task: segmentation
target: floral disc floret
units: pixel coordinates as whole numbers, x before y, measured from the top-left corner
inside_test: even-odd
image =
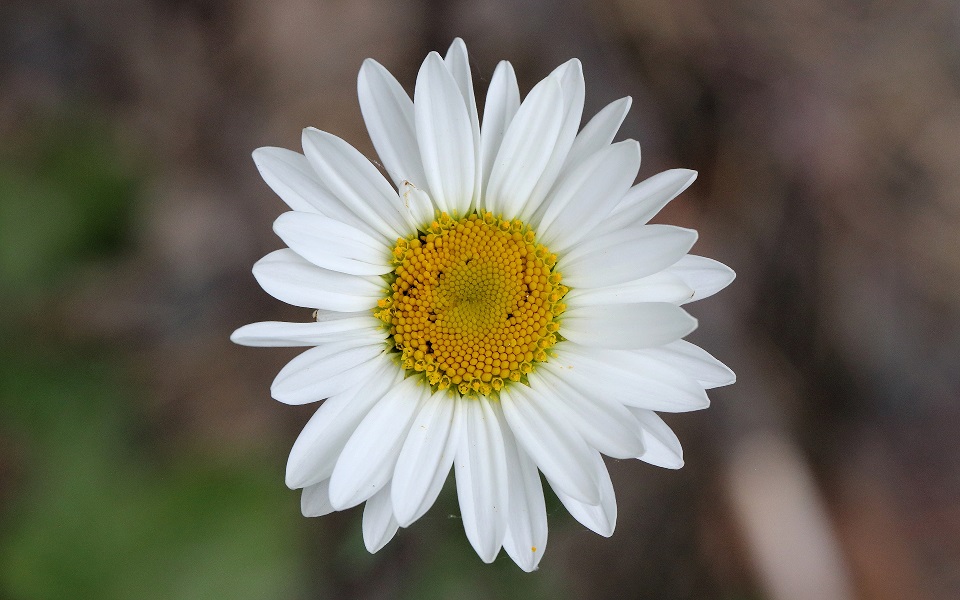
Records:
[[[502,220],[486,211],[455,220],[444,212],[421,233],[397,241],[393,256],[395,267],[386,297],[380,300],[374,314],[388,326],[391,339],[405,370],[422,373],[435,389],[457,388],[461,394],[487,394],[500,389],[509,381],[521,381],[537,362],[547,361],[547,350],[558,341],[559,317],[566,308],[562,300],[568,290],[561,282],[561,274],[553,271],[557,257],[536,241],[536,234],[520,220]]]

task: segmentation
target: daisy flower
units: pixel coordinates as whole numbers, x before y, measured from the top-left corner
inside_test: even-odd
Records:
[[[375,552],[429,510],[453,468],[464,530],[482,561],[492,562],[502,548],[526,572],[536,569],[547,544],[547,523],[541,473],[572,516],[599,535],[612,536],[616,520],[615,493],[601,454],[676,469],[683,465],[680,443],[656,412],[684,412],[708,407],[707,389],[732,383],[735,374],[708,353],[682,339],[698,325],[680,306],[715,293],[733,280],[733,271],[714,260],[687,254],[698,236],[694,230],[646,223],[696,178],[696,172],[675,168],[634,185],[641,159],[637,141],[612,142],[630,106],[629,97],[611,103],[580,129],[585,85],[579,60],[569,60],[540,82],[521,100],[512,64],[501,61],[490,82],[481,123],[465,44],[457,38],[444,58],[432,52],[419,69],[413,100],[382,65],[367,59],[359,72],[358,91],[363,117],[387,177],[352,145],[333,134],[309,128],[302,131],[303,154],[272,147],[255,150],[254,159],[264,180],[291,209],[275,221],[274,230],[287,246],[257,261],[252,272],[265,291],[283,302],[317,311],[313,320],[301,323],[261,322],[238,328],[231,339],[247,346],[311,346],[284,367],[271,385],[272,397],[288,405],[323,401],[294,444],[285,472],[288,487],[302,490],[302,514],[318,516],[364,504],[362,530],[367,550]]]

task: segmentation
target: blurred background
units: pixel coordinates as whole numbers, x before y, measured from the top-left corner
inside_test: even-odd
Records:
[[[681,2],[639,0],[4,0],[0,7],[0,599],[625,598],[688,599],[955,599],[960,595],[960,5],[950,0],[692,0]],[[719,259],[739,272],[734,286],[690,308],[702,325],[691,337],[738,372],[738,384],[712,392],[713,406],[704,412],[666,416],[684,443],[687,467],[674,473],[634,461],[609,461],[621,513],[611,540],[587,532],[550,497],[550,544],[539,573],[524,575],[503,553],[491,567],[480,563],[463,534],[451,481],[434,510],[374,556],[364,551],[358,509],[317,520],[299,516],[299,495],[282,484],[286,454],[312,408],[283,406],[268,397],[271,378],[298,350],[240,348],[227,341],[233,328],[258,320],[308,320],[309,313],[268,298],[249,273],[254,260],[281,245],[269,225],[286,208],[259,178],[249,153],[262,144],[299,149],[300,128],[310,125],[333,132],[375,157],[356,100],[356,74],[364,57],[375,57],[411,91],[420,60],[431,50],[444,51],[456,35],[466,39],[481,100],[498,59],[513,60],[523,92],[571,56],[582,59],[587,85],[585,119],[619,96],[635,99],[620,138],[638,138],[645,152],[641,178],[675,166],[699,170],[699,180],[657,219],[699,229],[697,253]]]

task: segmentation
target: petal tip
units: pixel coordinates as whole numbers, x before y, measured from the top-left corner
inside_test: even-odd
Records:
[[[698,328],[698,320],[687,312],[686,311],[682,311],[684,318],[685,323],[682,329],[683,333],[680,337],[681,338],[685,337],[690,334]]]
[[[728,285],[733,282],[736,278],[736,272],[730,267],[729,266],[724,264],[723,266],[727,269],[728,273],[729,281],[728,279],[727,285]]]
[[[280,384],[275,380],[273,384],[271,384],[270,393],[273,399],[284,404],[293,405],[299,404],[286,390],[282,389]]]
[[[520,569],[527,573],[531,573],[539,570],[537,557],[532,552],[530,557],[525,556],[521,557],[516,557],[514,560]]]
[[[329,491],[330,504],[335,510],[340,511],[350,508],[354,505],[351,501],[349,490],[344,489],[343,485],[337,485],[338,478],[332,476]],[[336,475],[336,470],[333,474]]]
[[[269,155],[270,147],[260,147],[255,149],[251,152],[251,156],[254,162],[259,168],[262,161]]]
[[[393,537],[389,535],[385,535],[373,536],[373,534],[368,535],[364,530],[364,544],[367,550],[371,554],[375,554],[386,546]]]
[[[417,519],[414,518],[415,514],[408,514],[406,513],[402,515],[395,513],[395,517],[400,527],[408,527],[414,523]]]
[[[637,140],[633,139],[628,139],[617,143],[620,144],[624,144],[631,152],[631,154],[635,154],[635,158],[638,169],[641,157],[641,148],[640,144]]]
[[[232,343],[245,346],[249,344],[245,343],[247,330],[249,330],[250,324],[241,327],[237,329],[231,333],[229,338]]]
[[[499,545],[497,547],[489,549],[485,549],[475,548],[480,559],[486,564],[492,564],[499,554],[501,549]]]
[[[582,63],[579,58],[571,58],[563,65],[568,69],[572,68],[582,74],[583,68]]]
[[[288,465],[284,480],[285,484],[289,489],[294,490],[300,489],[304,487],[302,483],[293,468],[289,466],[289,462]],[[305,514],[304,514],[304,516],[310,516]]]

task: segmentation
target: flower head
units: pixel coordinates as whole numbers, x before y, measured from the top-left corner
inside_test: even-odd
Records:
[[[365,503],[362,534],[372,553],[430,509],[453,467],[465,533],[482,560],[491,563],[502,547],[524,571],[536,569],[547,543],[547,525],[541,471],[572,516],[604,537],[612,534],[617,516],[613,487],[601,454],[677,469],[684,463],[677,438],[654,411],[694,411],[709,405],[705,389],[733,383],[734,373],[700,348],[682,340],[697,324],[680,306],[711,295],[733,281],[733,271],[713,260],[686,254],[697,239],[695,231],[647,222],[696,178],[694,171],[672,169],[635,185],[641,154],[636,140],[611,143],[629,107],[629,98],[611,103],[579,130],[585,90],[580,63],[574,59],[557,68],[521,101],[512,66],[501,61],[491,79],[481,127],[464,43],[457,39],[444,59],[432,52],[419,70],[413,101],[382,65],[368,59],[361,68],[358,85],[361,109],[376,150],[392,184],[354,147],[332,134],[310,128],[303,131],[303,155],[279,148],[258,148],[253,157],[265,180],[292,210],[278,217],[273,228],[289,248],[271,253],[254,265],[254,276],[268,293],[290,304],[317,310],[314,321],[302,323],[259,322],[236,330],[233,341],[251,346],[312,346],[281,369],[271,388],[273,398],[292,405],[324,400],[295,443],[287,465],[286,483],[301,489],[303,515],[317,516]]]

